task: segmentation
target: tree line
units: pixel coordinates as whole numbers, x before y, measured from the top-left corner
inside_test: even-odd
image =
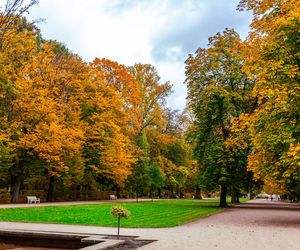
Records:
[[[112,192],[124,197],[158,196],[183,197],[185,193],[194,193],[194,198],[201,198],[201,193],[220,193],[220,206],[227,206],[226,197],[229,193],[233,202],[238,202],[242,194],[257,192],[263,188],[270,193],[277,193],[300,201],[299,167],[300,151],[300,130],[299,51],[300,3],[294,0],[241,0],[238,6],[238,10],[251,10],[253,14],[250,33],[244,41],[235,30],[228,29],[209,38],[207,47],[201,48],[186,58],[186,82],[188,89],[188,102],[185,112],[180,112],[166,107],[166,98],[173,92],[170,82],[162,83],[154,65],[138,63],[132,66],[126,66],[110,60],[96,58],[91,62],[85,62],[60,42],[44,39],[35,24],[25,19],[24,14],[38,1],[32,1],[25,5],[23,0],[7,0],[5,8],[1,9],[0,22],[0,194],[13,202],[20,202],[19,195],[37,195],[48,201],[59,200],[91,199],[95,191],[102,190]]]

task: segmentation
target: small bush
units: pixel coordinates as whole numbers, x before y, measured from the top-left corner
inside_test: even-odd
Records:
[[[129,218],[130,214],[130,213],[126,208],[119,206],[115,206],[111,207],[110,213],[111,213],[113,217],[117,219],[118,225],[118,231],[117,235],[119,239],[120,224],[121,218],[125,218],[125,219]]]
[[[113,217],[116,218],[127,218],[125,219],[129,218],[130,214],[130,212],[126,209],[124,207],[118,206],[113,206],[110,211]]]

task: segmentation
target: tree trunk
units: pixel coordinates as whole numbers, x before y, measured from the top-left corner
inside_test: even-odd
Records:
[[[24,179],[24,166],[20,163],[22,163],[20,160],[20,155],[22,155],[22,150],[18,152],[18,156],[16,157],[15,162],[13,166],[10,170],[11,182],[11,202],[13,203],[17,203],[19,200],[19,196],[21,184]]]
[[[236,201],[236,203],[240,203],[239,196],[239,192],[237,192]]]
[[[232,187],[231,194],[231,203],[234,203],[232,204],[237,203],[237,192],[236,188]]]
[[[118,215],[118,226],[117,239],[119,239],[120,231],[120,215]]]
[[[116,196],[119,198],[121,198],[121,190],[117,185],[116,190]]]
[[[296,202],[300,202],[300,185],[297,185],[295,188],[295,198]]]
[[[176,198],[174,196],[174,192],[172,186],[170,189],[170,196],[172,196],[167,198]]]
[[[13,203],[17,203],[19,200],[19,195],[21,183],[21,178],[18,176],[16,176],[12,178],[13,180],[12,185],[11,183],[12,188],[11,201]]]
[[[228,207],[226,200],[227,192],[227,186],[225,185],[221,185],[221,189],[220,200],[220,205],[218,206],[223,207]]]
[[[158,190],[158,196],[161,200],[162,196],[162,189],[160,187]]]
[[[153,203],[154,195],[154,191],[152,189],[150,192],[150,196],[152,200]]]
[[[138,202],[138,192],[136,190],[135,194],[136,198],[136,202]]]
[[[202,199],[201,192],[199,185],[196,185],[195,188],[195,194],[194,199]]]
[[[231,203],[234,203],[232,204],[236,203],[240,203],[239,198],[239,193],[237,188],[232,188],[231,197]]]
[[[236,190],[233,188],[231,192],[231,202],[232,204],[236,203]]]
[[[53,200],[54,183],[55,177],[53,176],[51,176],[49,180],[49,184],[47,194],[47,202],[52,202]]]

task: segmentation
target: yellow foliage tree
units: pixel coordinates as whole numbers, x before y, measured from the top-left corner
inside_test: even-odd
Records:
[[[270,190],[274,190],[277,185],[282,187],[284,182],[285,189],[300,199],[299,172],[300,163],[299,156],[299,142],[300,138],[299,121],[300,90],[299,86],[300,68],[299,60],[300,56],[299,44],[300,20],[300,2],[296,0],[264,0],[260,1],[254,0],[242,0],[239,5],[239,9],[248,9],[253,11],[252,30],[247,40],[244,44],[243,57],[245,61],[243,69],[247,74],[249,78],[255,80],[255,86],[251,94],[258,99],[258,108],[245,120],[249,125],[249,130],[253,147],[249,160],[249,169],[253,170],[256,178],[266,180]]]

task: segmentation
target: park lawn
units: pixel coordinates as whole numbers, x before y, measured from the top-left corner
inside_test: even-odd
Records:
[[[129,219],[123,219],[121,223],[122,227],[144,228],[157,227],[172,227],[180,225],[202,217],[210,215],[222,210],[224,209],[218,207],[218,199],[210,199],[206,200],[166,200],[150,202],[112,203],[105,203],[89,205],[54,206],[42,207],[18,208],[12,208],[0,209],[0,221],[29,222],[55,223],[64,224],[94,225],[97,226],[116,226],[116,220],[111,217],[110,208],[115,205],[124,207],[129,210],[131,215]]]

